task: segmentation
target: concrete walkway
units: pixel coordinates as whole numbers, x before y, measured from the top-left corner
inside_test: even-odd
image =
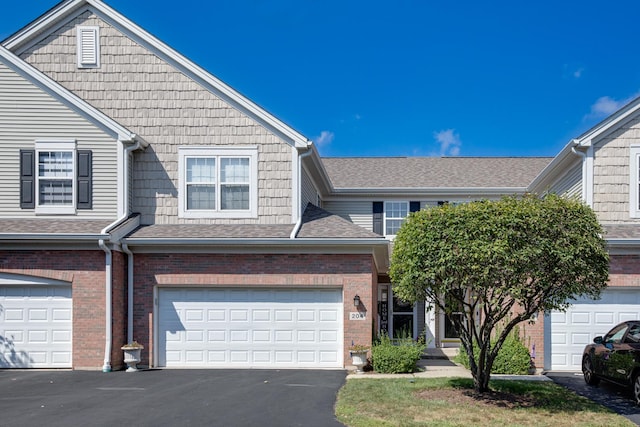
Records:
[[[352,370],[347,377],[348,380],[354,379],[373,378],[434,378],[451,377],[472,378],[471,372],[462,366],[455,363],[448,359],[422,359],[418,361],[419,371],[411,374],[380,374],[373,372],[365,372],[361,374],[356,373]],[[552,381],[544,375],[503,375],[493,374],[490,378],[496,379],[527,380],[532,381]]]

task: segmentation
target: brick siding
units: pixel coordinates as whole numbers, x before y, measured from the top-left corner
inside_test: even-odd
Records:
[[[51,250],[39,251],[31,250],[29,251],[0,251],[0,272],[65,281],[71,283],[73,303],[72,365],[73,369],[101,369],[104,362],[105,336],[105,254],[102,250],[90,251],[59,251]],[[125,340],[126,316],[125,306],[126,302],[126,271],[123,267],[127,257],[117,252],[113,252],[113,334],[112,367],[116,369],[123,366],[123,356],[120,347]]]
[[[270,287],[308,287],[313,288],[338,287],[343,289],[344,333],[344,363],[350,362],[348,350],[352,342],[367,345],[371,345],[374,318],[376,318],[377,298],[375,285],[377,274],[371,255],[336,255],[232,254],[137,254],[134,258],[135,265],[134,272],[134,338],[145,346],[141,364],[148,366],[153,358],[153,295],[155,286],[179,286]],[[367,321],[349,321],[349,312],[354,311],[353,298],[356,294],[360,296],[363,308],[367,310]]]

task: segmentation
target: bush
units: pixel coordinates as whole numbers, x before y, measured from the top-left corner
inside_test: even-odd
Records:
[[[506,374],[517,375],[528,374],[531,367],[531,357],[528,349],[520,339],[518,330],[516,327],[506,338],[493,364],[491,371],[492,374]],[[454,360],[469,369],[469,357],[461,346],[461,350]],[[474,342],[474,353],[477,361],[479,353],[479,349]],[[493,347],[496,343],[492,339],[491,346]]]
[[[371,351],[373,368],[376,372],[383,373],[411,373],[415,371],[417,367],[417,362],[421,357],[426,346],[421,339],[417,342],[409,337],[401,338],[397,340],[392,340],[384,333],[373,346]]]

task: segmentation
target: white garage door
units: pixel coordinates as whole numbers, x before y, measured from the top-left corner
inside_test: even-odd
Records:
[[[0,368],[70,368],[72,364],[72,302],[70,286],[0,285]]]
[[[596,301],[588,299],[577,300],[566,313],[552,312],[550,316],[551,364],[550,369],[579,371],[581,367],[582,353],[586,344],[592,343],[594,336],[603,335],[618,323],[628,320],[640,319],[640,289],[607,289],[602,294],[602,298]]]
[[[319,290],[285,289],[274,290],[250,289],[173,288],[159,290],[158,316],[158,366],[174,367],[279,368],[334,368],[343,366],[342,348],[343,328],[342,290]]]

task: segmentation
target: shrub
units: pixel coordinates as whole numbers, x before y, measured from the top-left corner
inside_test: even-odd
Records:
[[[531,367],[531,357],[528,349],[520,339],[518,329],[516,327],[506,338],[493,364],[491,374],[506,374],[517,375],[528,374]],[[469,369],[469,356],[462,348],[454,360]],[[478,359],[479,348],[474,342],[474,353]],[[492,339],[491,345],[493,348],[494,342]]]
[[[372,364],[375,371],[381,373],[411,373],[415,371],[417,367],[417,362],[421,357],[426,346],[422,340],[416,341],[409,337],[405,337],[395,340],[391,340],[386,334],[382,334],[372,348]]]

